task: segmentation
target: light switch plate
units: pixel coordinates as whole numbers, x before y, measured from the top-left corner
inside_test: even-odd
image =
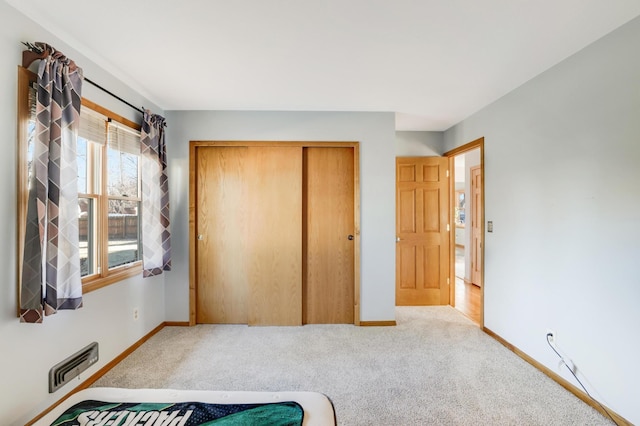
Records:
[[[487,224],[487,232],[491,232],[492,234],[493,230],[493,223],[492,221],[488,221]]]

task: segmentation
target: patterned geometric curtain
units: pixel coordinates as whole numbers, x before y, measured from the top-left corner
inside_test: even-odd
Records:
[[[165,119],[161,116],[144,111],[141,133],[141,161],[142,209],[142,232],[143,278],[158,275],[165,271],[171,270],[171,253],[170,232],[169,199],[165,137]]]
[[[37,46],[49,51],[50,55],[39,62],[37,90],[35,143],[28,200],[23,269],[20,298],[20,322],[41,323],[44,315],[54,314],[59,309],[76,309],[82,306],[82,290],[79,253],[77,168],[76,151],[76,139],[81,102],[82,70],[75,63],[47,44],[36,42]]]

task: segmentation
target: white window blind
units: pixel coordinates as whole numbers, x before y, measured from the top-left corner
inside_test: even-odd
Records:
[[[99,113],[88,108],[81,108],[80,115],[80,123],[78,133],[79,136],[92,142],[104,145],[106,138],[106,129],[107,117]]]
[[[140,132],[115,122],[108,122],[108,144],[109,148],[136,155],[140,155],[140,142],[141,136]]]
[[[37,92],[35,87],[30,85],[29,87],[28,94],[28,102],[29,106],[30,118],[32,118],[35,122],[36,110],[36,100]]]

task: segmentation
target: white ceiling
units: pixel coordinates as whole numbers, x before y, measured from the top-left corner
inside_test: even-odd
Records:
[[[119,0],[99,1],[75,0],[5,0],[165,110],[395,111],[397,130],[445,130],[619,26],[640,15],[640,0],[215,0]]]

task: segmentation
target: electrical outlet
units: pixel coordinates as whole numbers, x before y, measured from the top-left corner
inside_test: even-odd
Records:
[[[133,318],[134,320],[138,320],[139,316],[139,310],[138,308],[134,308],[133,311]]]
[[[546,334],[548,340],[551,344],[555,344],[557,339],[557,335],[555,331],[550,329],[547,329]]]

